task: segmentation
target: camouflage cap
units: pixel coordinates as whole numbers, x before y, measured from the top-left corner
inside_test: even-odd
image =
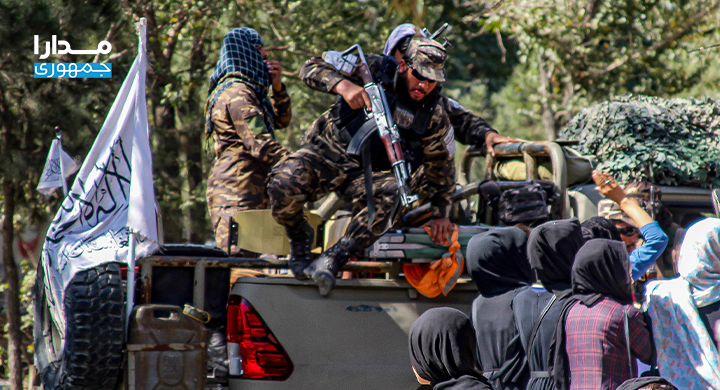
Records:
[[[420,37],[415,37],[410,43],[405,55],[409,66],[416,70],[423,76],[431,80],[440,82],[445,81],[445,74],[444,65],[447,58],[447,53],[443,45],[431,39]]]
[[[608,199],[602,199],[598,204],[598,216],[611,220],[616,220],[624,222],[636,228],[637,228],[637,224],[623,211],[617,203],[612,200]]]

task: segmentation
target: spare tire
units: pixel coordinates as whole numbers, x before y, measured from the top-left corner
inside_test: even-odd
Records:
[[[52,320],[45,293],[44,278],[44,270],[41,264],[38,268],[34,290],[34,331],[36,364],[44,389],[51,390],[82,389],[114,389],[120,378],[123,359],[125,305],[119,263],[109,263],[76,273],[65,291],[64,310],[66,318],[65,342],[63,351],[59,332]]]

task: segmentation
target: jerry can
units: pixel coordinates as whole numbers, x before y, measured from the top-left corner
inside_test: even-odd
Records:
[[[147,304],[136,306],[131,317],[127,348],[128,352],[127,389],[132,390],[194,389],[201,390],[205,389],[208,331],[202,323],[184,314],[181,307],[171,305]]]

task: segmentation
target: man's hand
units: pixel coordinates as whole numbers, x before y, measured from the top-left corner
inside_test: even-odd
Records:
[[[279,61],[273,60],[266,60],[265,62],[269,70],[273,90],[276,92],[282,90],[281,75],[282,69]]]
[[[503,143],[522,142],[514,138],[502,136],[497,133],[493,131],[487,131],[485,134],[485,143],[488,153],[495,157],[494,150],[494,145]]]
[[[348,80],[342,80],[333,88],[332,92],[340,94],[350,106],[353,110],[365,107],[369,111],[371,111],[371,102],[369,97],[364,88],[353,83]]]
[[[624,191],[616,181],[609,174],[596,171],[592,171],[592,176],[593,180],[598,187],[595,188],[599,192],[605,197],[614,201],[619,204],[627,197]]]
[[[454,229],[455,225],[451,223],[448,218],[441,218],[437,219],[432,219],[423,226],[430,226],[431,230],[431,239],[438,245],[447,245],[447,241],[450,237]]]

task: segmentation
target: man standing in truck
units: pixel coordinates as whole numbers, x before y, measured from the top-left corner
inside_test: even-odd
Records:
[[[287,127],[291,119],[291,104],[286,88],[281,81],[281,66],[277,60],[267,60],[268,53],[263,49],[264,42],[256,31],[249,28],[238,28],[232,30],[225,36],[216,68],[211,78],[205,111],[206,117],[206,137],[214,139],[216,157],[213,161],[207,185],[207,202],[213,225],[217,245],[233,256],[248,256],[252,254],[230,245],[229,236],[230,219],[240,210],[265,209],[269,207],[266,185],[270,168],[289,152],[275,140],[273,129]],[[266,96],[272,87],[272,97]]]
[[[358,68],[347,64],[338,53],[327,52],[324,59],[317,56],[306,63],[301,71],[302,80],[311,88],[340,95],[335,104],[316,121],[305,135],[301,148],[273,168],[268,186],[272,213],[277,222],[285,227],[291,243],[290,266],[297,279],[314,278],[323,296],[334,287],[337,271],[352,256],[361,254],[386,229],[394,222],[398,187],[390,167],[385,149],[376,134],[371,135],[368,159],[372,170],[372,193],[367,195],[363,183],[363,159],[346,153],[353,137],[368,120],[364,110],[371,110],[370,98],[361,85]],[[429,223],[434,241],[440,243],[449,236],[453,226],[448,219],[455,183],[454,138],[448,117],[439,102],[440,82],[445,80],[444,66],[447,55],[444,46],[428,38],[416,38],[411,42],[405,55],[399,62],[388,56],[368,55],[367,61],[373,80],[383,86],[393,118],[402,139],[404,155],[412,172],[423,168],[424,175],[412,175],[410,191],[425,194],[432,206],[432,219]],[[310,249],[312,238],[312,229],[303,217],[302,209],[305,202],[314,201],[334,190],[357,210],[348,227],[344,237],[311,264]],[[376,209],[375,215],[369,210],[366,195],[371,197]]]

